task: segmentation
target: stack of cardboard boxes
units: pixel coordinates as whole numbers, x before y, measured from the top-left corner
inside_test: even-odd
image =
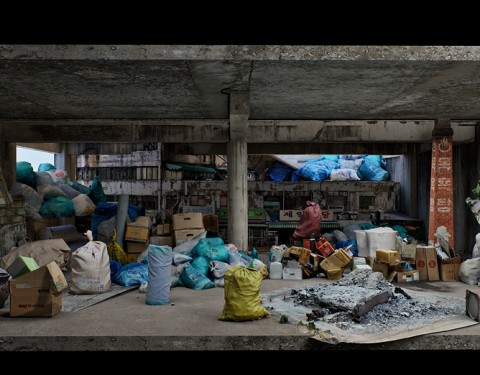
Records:
[[[173,238],[171,232],[171,225],[168,223],[161,223],[156,226],[156,227],[154,231],[154,236],[150,236],[150,242],[151,244],[160,246],[167,245],[173,247]]]
[[[203,213],[181,213],[172,215],[173,239],[173,245],[177,246],[184,242],[189,241],[194,237],[199,234],[205,231],[203,221]]]
[[[148,248],[150,241],[150,237],[151,221],[150,217],[146,216],[138,216],[134,222],[128,223],[126,229],[125,234],[126,248],[127,258],[130,263],[136,262],[138,255]]]

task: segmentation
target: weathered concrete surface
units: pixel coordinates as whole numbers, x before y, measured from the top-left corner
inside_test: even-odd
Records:
[[[9,318],[7,309],[0,309],[0,350],[189,350],[276,350],[287,349],[291,350],[312,349],[371,349],[375,348],[402,349],[480,349],[480,325],[383,344],[354,346],[348,345],[329,346],[309,339],[310,335],[305,328],[289,324],[280,324],[277,317],[269,317],[261,320],[249,322],[224,322],[217,320],[223,307],[224,300],[223,287],[202,291],[195,291],[181,287],[172,289],[171,301],[175,306],[149,306],[145,304],[145,295],[135,290],[74,313],[63,312],[52,318]],[[463,298],[467,289],[480,290],[478,286],[470,286],[457,282],[424,282],[405,289],[423,289]],[[290,286],[301,286],[329,282],[323,278],[297,281],[275,280],[263,280],[262,293]]]
[[[434,119],[438,118],[463,119],[480,119],[480,106],[475,89],[480,82],[480,46],[199,46],[101,45],[0,45],[0,116],[4,119],[109,119],[228,118],[228,99],[224,90],[249,90],[251,94],[251,119]]]
[[[480,61],[480,46],[385,46],[367,45],[363,46],[329,45],[324,46],[320,45],[311,46],[303,45],[0,45],[0,59],[43,60],[182,60],[283,60],[405,60],[417,61],[421,60],[434,61],[438,60],[457,61]]]

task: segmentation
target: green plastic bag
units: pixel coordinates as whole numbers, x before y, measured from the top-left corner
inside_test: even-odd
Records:
[[[262,279],[261,273],[257,270],[253,268],[247,268],[240,266],[235,266],[230,268],[225,272],[224,281],[224,290],[225,302],[223,310],[219,320],[228,321],[246,321],[260,319],[271,314],[261,305],[260,290]]]

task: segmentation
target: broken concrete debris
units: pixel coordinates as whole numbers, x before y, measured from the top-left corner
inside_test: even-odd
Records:
[[[400,288],[394,286],[384,278],[380,273],[365,269],[356,269],[342,279],[327,285],[320,285],[303,289],[292,289],[291,293],[294,305],[301,305],[312,308],[311,312],[306,313],[307,321],[311,322],[320,321],[334,323],[338,327],[344,329],[360,325],[377,325],[384,328],[392,325],[407,324],[409,320],[428,319],[436,320],[462,313],[463,307],[457,304],[451,306],[443,305],[438,305],[433,302],[417,300]]]

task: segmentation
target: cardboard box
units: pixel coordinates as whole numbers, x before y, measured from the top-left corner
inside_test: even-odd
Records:
[[[167,245],[173,247],[173,237],[171,236],[153,236],[151,237],[150,238],[150,244],[156,245],[158,246]]]
[[[127,259],[129,263],[133,263],[137,262],[137,257],[142,253],[128,253],[127,255]]]
[[[149,229],[147,228],[138,227],[130,226],[128,223],[125,234],[125,239],[126,241],[139,242],[148,242],[149,238]]]
[[[405,243],[401,237],[397,235],[396,250],[400,253],[402,258],[409,259],[415,259],[416,257],[416,250],[418,241],[413,241],[409,244]]]
[[[203,213],[181,213],[179,214],[174,214],[172,217],[172,227],[174,231],[189,229],[203,229]]]
[[[342,249],[338,249],[331,255],[323,260],[320,266],[326,271],[337,268],[342,268],[348,265],[352,259],[352,258],[347,252]]]
[[[155,231],[155,235],[158,236],[164,236],[170,233],[170,224],[158,224],[156,227]]]
[[[413,271],[397,272],[397,283],[403,283],[416,282],[420,281],[419,278],[419,273],[417,269]]]
[[[440,279],[443,281],[457,281],[459,280],[459,276],[458,274],[461,262],[461,256],[457,256],[444,261],[439,264],[440,274]]]
[[[127,246],[126,247],[127,257],[129,253],[140,253],[148,248],[149,244],[149,241],[145,242],[127,241],[126,242]]]
[[[320,269],[320,264],[321,262],[324,258],[316,254],[312,253],[311,255],[310,253],[310,264],[312,264],[312,269],[314,272],[318,272]]]
[[[194,237],[199,234],[204,232],[204,231],[203,227],[202,229],[193,229],[175,230],[174,233],[174,242],[175,246],[177,246],[182,243],[189,241]]]
[[[387,263],[375,261],[373,264],[372,271],[375,272],[380,272],[386,279],[388,276],[389,270],[389,266]]]
[[[311,250],[306,248],[302,248],[302,251],[299,258],[299,264],[302,266],[307,266],[310,264],[310,260]]]
[[[424,281],[428,280],[427,263],[426,252],[425,250],[426,246],[417,246],[415,260],[416,258],[416,268],[419,273],[419,281]]]
[[[34,258],[24,256],[20,256],[7,268],[7,272],[14,278],[18,277],[29,272],[39,269],[39,265],[37,263]]]
[[[327,279],[330,280],[337,280],[342,278],[342,269],[336,268],[338,269],[332,269],[326,272]]]
[[[331,270],[339,269],[340,267],[339,265],[335,263],[330,260],[331,257],[327,257],[329,258],[325,258],[320,264],[321,269],[327,272]]]
[[[433,246],[427,246],[429,247],[425,247],[426,256],[426,260],[428,279],[430,281],[436,281],[440,280],[439,274],[438,263],[436,252]]]
[[[68,285],[63,273],[56,262],[52,261],[36,270],[25,274],[9,281],[10,295],[10,316],[35,317],[50,317],[55,315],[62,310],[62,292]]]
[[[366,258],[365,256],[366,262],[366,264],[370,265],[373,269],[373,266],[375,262],[376,258],[375,257],[367,256]]]
[[[336,249],[333,255],[341,261],[343,262],[344,266],[341,267],[343,267],[348,265],[353,258],[353,254],[348,250],[340,249],[337,250]]]
[[[288,249],[288,253],[285,253],[284,251],[284,257],[289,257],[294,259],[297,260],[299,259],[302,253],[304,248],[302,247],[293,246],[289,248]]]
[[[377,261],[386,263],[390,265],[390,266],[394,266],[396,264],[401,262],[401,254],[397,251],[392,250],[388,249],[377,249],[376,252],[376,259]]]
[[[128,226],[133,227],[147,228],[149,231],[152,226],[151,218],[148,216],[139,216],[134,220],[136,221],[128,223]]]
[[[300,219],[303,215],[304,211],[302,210],[280,210],[279,217],[279,221],[299,221]]]
[[[324,238],[322,236],[316,244],[316,248],[323,256],[327,257],[334,253],[335,250],[328,240],[327,240]]]

